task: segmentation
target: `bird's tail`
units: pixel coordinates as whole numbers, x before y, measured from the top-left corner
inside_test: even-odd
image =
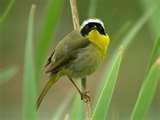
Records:
[[[48,92],[49,90],[52,86],[59,78],[59,77],[58,73],[54,73],[56,74],[52,74],[49,78],[49,79],[41,93],[38,98],[36,103],[37,111],[39,109],[40,105],[42,102],[44,98]]]

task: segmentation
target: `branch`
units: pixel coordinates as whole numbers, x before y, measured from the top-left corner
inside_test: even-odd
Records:
[[[79,31],[80,27],[79,21],[79,17],[77,7],[76,0],[70,0],[71,11],[72,13],[72,17],[74,29],[75,30]]]

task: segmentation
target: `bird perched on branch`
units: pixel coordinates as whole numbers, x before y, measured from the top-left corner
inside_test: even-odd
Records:
[[[87,94],[87,92],[82,92],[76,84],[74,80],[75,78],[79,78],[83,80],[85,80],[86,76],[87,76],[93,73],[104,60],[104,58],[105,58],[110,41],[109,37],[106,32],[105,29],[104,25],[102,21],[98,19],[88,19],[82,23],[81,28],[80,26],[80,31],[73,31],[65,36],[62,40],[58,43],[53,52],[48,59],[48,60],[45,66],[45,73],[49,73],[49,79],[47,83],[41,93],[37,101],[37,107],[38,109],[44,97],[53,84],[63,76],[67,76],[76,88],[80,94],[81,95],[81,99],[85,101],[85,102],[90,101],[90,97]]]

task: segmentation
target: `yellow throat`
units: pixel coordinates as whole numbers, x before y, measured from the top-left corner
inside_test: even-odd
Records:
[[[94,30],[91,30],[87,36],[88,40],[97,47],[99,48],[103,55],[105,55],[109,44],[110,42],[109,36],[107,35],[100,34],[96,29],[92,29]]]

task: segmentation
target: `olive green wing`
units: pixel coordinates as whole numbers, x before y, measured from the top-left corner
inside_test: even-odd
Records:
[[[72,31],[72,32],[66,35],[57,45],[55,49],[55,51],[51,59],[51,60],[50,64],[47,65],[46,70],[47,74],[49,72],[54,72],[58,70],[58,68],[59,68],[68,63],[72,60],[75,59],[77,52],[78,51],[83,48],[87,46],[88,46],[89,42],[86,38],[82,37],[79,32],[75,31]]]

